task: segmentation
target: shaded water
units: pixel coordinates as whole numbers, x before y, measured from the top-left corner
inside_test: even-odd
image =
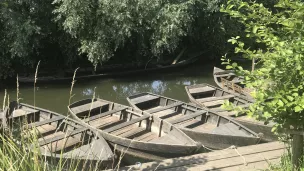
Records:
[[[135,76],[116,79],[103,79],[91,81],[80,81],[75,83],[72,94],[73,94],[71,102],[77,101],[86,98],[92,98],[95,91],[95,97],[103,98],[103,99],[123,104],[127,104],[126,97],[138,92],[150,92],[166,96],[187,102],[189,101],[184,88],[185,85],[189,85],[201,83],[205,83],[214,84],[212,73],[213,71],[213,65],[197,63],[196,64],[180,69],[177,71],[168,72],[161,74],[159,73],[151,74],[144,76]],[[57,84],[37,85],[35,98],[36,106],[64,114],[66,114],[70,96],[71,83],[69,84]],[[30,86],[26,86],[20,85],[19,89],[20,91],[19,98],[23,98],[19,101],[33,105],[34,103],[34,88]],[[11,101],[16,99],[16,85],[7,89]],[[4,89],[0,89],[0,103],[2,107],[4,93]],[[39,82],[39,75],[38,77],[38,84]]]

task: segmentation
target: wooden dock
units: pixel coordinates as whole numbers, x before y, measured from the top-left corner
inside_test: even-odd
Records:
[[[286,151],[285,144],[278,142],[272,142],[268,143],[243,147],[239,147],[236,149],[229,149],[216,151],[207,153],[203,153],[190,156],[182,157],[178,158],[168,159],[158,162],[143,163],[122,168],[119,170],[176,170],[180,171],[189,170],[197,171],[208,170],[234,171],[243,170],[249,171],[250,170],[264,170],[269,168],[269,164],[278,164],[282,155]]]

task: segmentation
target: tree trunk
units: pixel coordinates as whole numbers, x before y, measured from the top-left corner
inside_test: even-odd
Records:
[[[293,136],[292,145],[292,157],[293,171],[299,170],[301,158],[303,155],[303,135],[294,134]]]
[[[256,59],[252,58],[252,73],[254,71],[255,67],[255,60]]]

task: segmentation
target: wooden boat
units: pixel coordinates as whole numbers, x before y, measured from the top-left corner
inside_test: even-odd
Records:
[[[251,90],[243,86],[245,85],[241,84],[244,80],[243,78],[236,75],[234,71],[230,70],[225,70],[215,67],[214,66],[213,74],[215,83],[221,88],[228,91],[232,93],[236,93],[247,98],[251,100],[253,100],[253,99],[250,94]]]
[[[82,80],[105,78],[119,77],[131,75],[136,74],[145,74],[150,73],[161,72],[178,68],[191,64],[198,60],[199,56],[195,56],[193,57],[179,62],[175,64],[159,65],[154,65],[146,67],[147,66],[137,67],[133,67],[118,69],[113,69],[112,71],[106,70],[99,70],[94,74],[91,73],[93,72],[84,72],[76,74],[76,75],[75,79],[79,81]],[[41,83],[60,82],[72,82],[74,73],[70,73],[65,76],[57,76],[49,75],[39,76],[41,74],[38,74],[38,75],[37,83]],[[18,79],[20,83],[34,83],[35,79],[34,75],[30,77],[26,76],[20,76],[20,73]]]
[[[34,146],[39,147],[43,157],[51,161],[57,162],[60,160],[66,163],[67,167],[72,163],[77,164],[85,168],[92,166],[99,168],[106,168],[112,164],[114,156],[109,146],[102,136],[95,130],[89,128],[82,124],[57,113],[22,103],[20,105],[16,102],[11,102],[8,109],[5,114],[7,118],[8,128],[12,132],[17,143],[21,143],[28,142],[32,144],[29,148],[30,149]]]
[[[259,143],[260,139],[256,133],[247,128],[228,117],[222,116],[215,112],[197,108],[189,104],[184,103],[180,101],[166,97],[150,93],[141,93],[126,98],[131,106],[138,110],[143,110],[146,112],[158,117],[163,120],[173,124],[179,128],[195,141],[200,142],[206,147],[214,149],[222,149],[227,148],[233,145],[238,146],[242,146],[251,145]]]
[[[200,107],[209,109],[218,113],[225,116],[232,118],[243,125],[254,131],[258,133],[264,133],[263,140],[268,141],[277,140],[277,137],[271,132],[272,124],[265,125],[263,122],[254,120],[253,118],[249,118],[246,114],[237,114],[237,112],[228,110],[221,108],[221,105],[227,100],[234,105],[244,108],[248,108],[253,101],[245,98],[229,91],[222,89],[216,87],[205,83],[201,84],[193,85],[189,86],[185,86],[186,91],[190,101]]]
[[[99,129],[101,134],[108,142],[114,146],[114,149],[126,154],[126,156],[134,158],[141,159],[141,161],[162,160],[165,158],[169,158],[188,155],[195,153],[200,147],[200,145],[186,135],[181,131],[171,124],[156,117],[147,114],[141,111],[139,112],[127,106],[100,99],[86,99],[74,103],[69,106],[70,113],[92,127]]]

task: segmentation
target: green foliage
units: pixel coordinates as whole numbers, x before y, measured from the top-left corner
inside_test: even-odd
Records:
[[[254,58],[258,61],[257,65],[258,67],[254,72],[250,72],[235,64],[231,65],[229,60],[224,63],[237,70],[240,74],[245,75],[245,82],[247,87],[255,89],[252,94],[256,101],[254,105],[250,107],[250,114],[259,119],[263,119],[267,121],[273,121],[277,124],[275,128],[286,128],[303,129],[304,117],[303,113],[304,105],[304,97],[303,93],[304,89],[304,56],[303,39],[304,31],[303,26],[304,4],[299,0],[280,0],[271,11],[261,3],[249,2],[245,2],[241,0],[229,0],[227,7],[222,7],[221,11],[230,15],[230,17],[235,18],[245,26],[246,37],[237,36],[230,39],[229,42],[236,45],[235,52],[241,54],[246,58],[250,59]],[[243,42],[247,38],[254,39],[257,45],[253,47]]]
[[[135,54],[145,56],[160,56],[166,53],[173,53],[178,47],[185,46],[191,42],[191,44],[199,42],[214,44],[207,39],[213,35],[209,33],[216,31],[222,24],[215,24],[218,20],[219,1],[215,0],[211,1],[187,0],[172,1],[152,0],[135,0],[131,1],[123,0],[102,0],[98,1],[94,0],[55,0],[54,3],[59,5],[55,11],[58,21],[62,21],[64,29],[73,36],[80,40],[81,44],[80,51],[88,55],[89,60],[96,64],[101,61],[105,61],[112,57],[118,49],[127,48],[134,48]]]
[[[0,78],[2,78],[11,75],[13,71],[11,67],[14,63],[14,69],[25,67],[34,67],[35,63],[40,60],[50,65],[55,63],[68,63],[70,59],[76,57],[77,53],[75,45],[77,45],[77,41],[73,40],[70,36],[60,29],[53,19],[52,9],[54,8],[51,0],[42,1],[36,0],[32,1],[24,0],[3,0],[0,5],[0,50]],[[62,56],[66,55],[64,60]]]

